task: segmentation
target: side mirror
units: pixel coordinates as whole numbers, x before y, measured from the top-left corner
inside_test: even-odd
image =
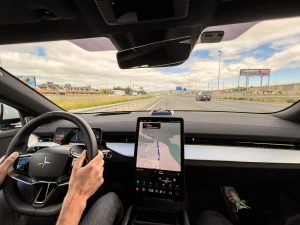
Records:
[[[20,116],[19,111],[14,108],[2,103],[0,103],[0,129],[14,128],[19,124],[21,120],[20,121]]]

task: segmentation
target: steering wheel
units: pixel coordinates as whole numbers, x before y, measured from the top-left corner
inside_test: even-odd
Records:
[[[44,148],[31,154],[20,155],[16,161],[15,165],[9,168],[8,177],[3,187],[3,191],[6,199],[11,207],[17,212],[24,215],[49,216],[57,215],[60,211],[62,203],[53,203],[62,187],[68,185],[72,166],[83,149],[80,146],[62,145]],[[6,152],[6,158],[15,151],[24,151],[27,147],[29,137],[34,130],[43,124],[62,119],[67,120],[77,125],[84,135],[84,140],[87,151],[87,161],[92,160],[98,153],[97,141],[93,132],[88,123],[78,116],[67,112],[59,111],[53,111],[41,115],[32,120],[20,129],[11,142]],[[33,202],[29,203],[24,201],[18,193],[17,182],[18,181],[28,185],[34,186],[37,191]],[[28,172],[24,173],[18,166],[22,165],[22,160],[28,164]]]

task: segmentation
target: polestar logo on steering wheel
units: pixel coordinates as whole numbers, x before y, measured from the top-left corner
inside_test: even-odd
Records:
[[[52,162],[47,161],[47,156],[45,156],[44,161],[40,163],[37,164],[42,166],[40,167],[43,168],[44,168],[44,166],[51,163]]]

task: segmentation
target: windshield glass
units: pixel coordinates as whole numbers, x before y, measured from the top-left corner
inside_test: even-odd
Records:
[[[63,41],[7,45],[0,46],[0,57],[2,66],[7,70],[48,98],[66,110],[81,112],[123,111],[168,109],[175,110],[258,112],[272,112],[282,110],[300,99],[300,18],[283,19],[259,22],[251,25],[249,29],[245,29],[241,35],[219,43],[198,43],[194,48],[188,60],[183,64],[179,66],[160,68],[148,68],[123,70],[119,69],[116,58],[116,50],[96,51],[88,51],[79,46],[77,42]],[[235,25],[231,25],[231,29],[224,32],[234,32]]]

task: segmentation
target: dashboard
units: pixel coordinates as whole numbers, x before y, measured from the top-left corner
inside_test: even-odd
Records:
[[[300,168],[300,125],[296,123],[280,119],[275,117],[271,114],[227,113],[223,112],[192,112],[176,111],[174,116],[183,118],[185,125],[184,129],[185,141],[185,165],[208,166],[253,167],[292,168]],[[126,114],[119,114],[101,116],[101,114],[80,114],[94,129],[98,129],[102,131],[102,137],[106,144],[118,157],[113,157],[112,160],[134,158],[134,145],[136,137],[136,122],[138,117],[149,116],[149,112],[134,112]],[[36,130],[35,134],[39,136],[41,140],[45,140],[52,144],[58,141],[61,133],[56,131],[57,127],[66,128],[70,129],[74,128],[72,124],[66,121],[57,121],[48,124]],[[73,141],[82,141],[81,135],[71,137]],[[35,144],[38,145],[46,144],[41,141]]]

